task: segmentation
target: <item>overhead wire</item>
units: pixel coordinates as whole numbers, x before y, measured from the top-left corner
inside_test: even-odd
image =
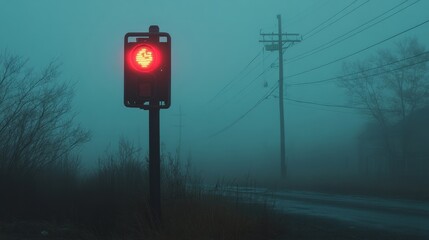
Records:
[[[353,32],[358,29],[368,24],[390,12],[396,8],[410,1],[408,0],[405,1],[400,3],[396,5],[392,8],[373,18],[362,24],[335,38],[326,43],[322,44],[317,47],[305,52],[291,58],[285,61],[285,64],[289,64],[295,62],[313,55],[322,51],[330,48],[344,41],[349,39],[362,32],[386,20],[403,11],[421,1],[418,0],[406,6],[374,23],[354,33]],[[348,36],[346,35],[351,34]]]
[[[260,78],[265,74],[272,70],[273,69],[273,65],[278,61],[279,57],[276,57],[268,66],[264,68],[260,74],[259,74],[254,78],[250,81],[249,81],[247,85],[243,88],[236,94],[222,105],[221,107],[227,104],[233,100],[238,98],[238,97],[242,95],[243,91],[244,92],[253,84]],[[283,48],[285,50],[293,46],[293,43],[290,43],[288,46]]]
[[[362,49],[342,57],[320,65],[301,72],[294,74],[286,76],[287,78],[291,78],[305,74],[322,68],[332,64],[343,60],[358,54],[367,50],[383,43],[394,38],[412,30],[413,30],[429,22],[429,20],[426,20],[414,26],[402,31],[382,40],[366,47]]]
[[[416,55],[404,58],[398,60],[374,67],[366,69],[360,71],[347,74],[324,79],[320,80],[304,82],[296,82],[288,84],[287,85],[288,87],[293,86],[309,85],[322,83],[341,79],[347,77],[360,74],[367,72],[372,71],[396,64],[400,62],[406,61],[411,59],[416,58],[429,53],[429,51],[425,51]],[[429,58],[421,61],[404,66],[399,67],[399,68],[387,70],[385,71],[376,73],[371,75],[367,75],[367,77],[371,77],[383,74],[388,73],[406,68],[423,63],[428,62]],[[360,79],[358,78],[360,77],[356,78],[354,79]]]
[[[305,104],[313,105],[326,107],[341,108],[351,109],[360,110],[369,110],[368,108],[362,107],[353,106],[345,105],[332,104],[322,103],[316,103],[318,102],[300,100],[284,97],[282,98],[285,100],[290,101],[298,103]]]
[[[313,109],[321,111],[338,113],[355,114],[360,114],[359,112],[352,110],[351,111],[335,109],[331,108],[321,107],[316,106],[307,104],[303,104],[290,101],[285,104],[296,106],[302,108]]]
[[[269,98],[272,94],[278,87],[278,84],[277,84],[261,98],[249,109],[244,113],[232,122],[220,130],[216,132],[209,136],[210,138],[213,137],[214,137],[226,131],[235,125],[243,119],[251,112],[257,107],[264,101]]]
[[[226,131],[238,123],[265,100],[269,98],[279,86],[277,83],[271,90],[260,99],[249,109],[243,114],[224,128],[213,134],[210,137],[216,136]],[[351,109],[360,110],[371,110],[368,108],[355,106],[335,104],[321,103],[316,102],[312,101],[307,101],[301,100],[285,97],[283,97],[284,100],[302,104],[306,104],[326,107],[339,108]],[[392,69],[387,71],[381,72],[372,75],[364,76],[369,77],[386,73],[396,71],[422,63],[429,62],[429,58],[418,62],[413,63],[408,65],[402,66],[400,68]],[[388,64],[383,65],[383,67],[396,63],[418,57],[429,53],[429,51],[424,52],[414,56],[395,61]],[[381,68],[380,66],[375,68],[369,69],[356,73],[349,74],[337,77],[334,78],[338,78],[345,77],[351,75],[355,75],[359,73]],[[353,79],[360,79],[364,77],[358,77]],[[392,111],[387,109],[383,109],[386,111]]]
[[[270,64],[270,65],[266,67],[255,77],[243,88],[241,88],[237,94],[235,94],[230,98],[218,107],[218,110],[222,108],[237,97],[239,95],[247,89],[251,85],[257,80],[262,77],[265,73],[267,73],[272,70],[272,65],[277,61],[278,57]],[[244,76],[241,78],[244,79],[248,74]]]
[[[335,17],[339,14],[344,11],[351,6],[356,2],[359,0],[355,0],[349,4],[338,12],[333,15],[326,20],[320,23],[320,24],[313,28],[309,31],[307,33],[303,34],[303,37],[306,36],[314,31],[321,26]]]
[[[224,92],[225,92],[228,87],[234,82],[238,79],[243,79],[238,77],[240,76],[244,73],[251,64],[262,54],[263,50],[260,50],[256,55],[256,56],[252,58],[238,74],[233,78],[223,87],[207,102],[210,103],[214,100]],[[248,72],[249,73],[244,76],[246,76],[250,73]],[[252,68],[251,72],[254,68]]]
[[[271,66],[266,67],[263,71],[254,78],[243,88],[236,94],[230,99],[232,100],[236,98],[240,95],[246,90],[255,82],[260,78],[266,73],[267,73],[272,70],[272,65],[274,63],[276,62],[278,58],[277,59],[273,61],[273,63],[269,65]]]
[[[367,107],[363,107],[347,105],[336,104],[322,103],[318,102],[301,100],[285,97],[284,97],[281,99],[288,101],[303,104],[313,105],[318,106],[336,108],[352,109],[357,110],[371,110],[371,109]],[[381,109],[384,111],[388,111],[393,112],[393,110],[389,109]],[[278,98],[278,96],[275,96],[275,98]]]
[[[364,2],[342,16],[334,21],[325,26],[314,33],[307,37],[303,36],[306,39],[308,39],[325,29],[331,26],[339,21],[345,17],[349,15],[355,11],[369,2],[369,0],[365,1],[367,2]]]
[[[350,109],[358,110],[371,111],[371,109],[367,107],[352,106],[348,105],[331,104],[314,102],[315,101],[308,101],[300,100],[284,97],[283,99],[287,101],[289,101],[297,103],[312,105],[319,106],[335,108],[339,108]],[[395,110],[389,109],[381,109],[379,110],[390,112],[395,112]]]

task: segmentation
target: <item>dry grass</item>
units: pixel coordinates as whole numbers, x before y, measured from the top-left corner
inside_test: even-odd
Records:
[[[260,205],[255,202],[240,203],[238,195],[232,197],[222,196],[221,192],[210,192],[203,189],[203,182],[191,173],[188,163],[185,167],[174,154],[162,154],[162,208],[162,225],[155,224],[149,212],[148,203],[147,165],[139,150],[129,142],[121,141],[118,151],[107,153],[102,157],[98,168],[85,176],[80,176],[78,164],[70,162],[48,167],[43,170],[25,177],[7,179],[9,184],[0,184],[2,195],[0,202],[0,236],[4,239],[101,239],[105,240],[134,239],[272,239],[281,234],[280,217],[275,214],[273,209],[266,205]],[[42,231],[47,231],[49,235],[41,237]]]
[[[282,230],[281,226],[280,217],[276,215],[272,209],[266,209],[263,205],[251,204],[241,204],[237,205],[235,201],[228,198],[208,195],[204,195],[200,198],[178,199],[165,205],[164,221],[166,230],[161,239],[273,239],[281,234]]]

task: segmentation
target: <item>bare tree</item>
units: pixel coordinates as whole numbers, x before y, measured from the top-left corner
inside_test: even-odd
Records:
[[[407,119],[411,115],[429,104],[429,83],[428,74],[429,66],[427,62],[429,59],[429,55],[424,46],[415,37],[398,42],[393,49],[386,49],[378,51],[376,55],[370,57],[362,61],[351,62],[343,64],[343,71],[347,77],[342,78],[338,83],[339,86],[346,89],[352,104],[365,108],[364,113],[372,117],[379,125],[382,142],[390,172],[395,173],[399,171],[407,170],[409,158],[408,159],[409,140]]]
[[[89,140],[90,136],[89,132],[84,130],[73,122],[75,116],[71,108],[71,101],[73,97],[73,90],[72,86],[59,80],[59,66],[56,62],[52,62],[40,72],[28,67],[28,61],[18,56],[3,52],[0,56],[0,174],[23,174],[28,173],[67,157],[75,147]]]

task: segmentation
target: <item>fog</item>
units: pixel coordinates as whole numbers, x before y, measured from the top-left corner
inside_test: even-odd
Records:
[[[277,15],[282,14],[282,32],[301,34],[303,40],[289,47],[284,53],[285,94],[287,98],[306,102],[285,101],[285,122],[287,170],[289,178],[310,179],[320,176],[345,177],[358,174],[357,142],[360,131],[372,118],[358,110],[331,105],[349,106],[350,102],[345,90],[332,81],[316,84],[288,86],[290,84],[321,80],[341,75],[343,61],[363,60],[382,49],[391,48],[399,40],[414,37],[427,46],[429,37],[427,25],[423,25],[361,52],[357,52],[428,20],[429,1],[409,1],[380,19],[406,6],[410,6],[385,20],[331,47],[310,56],[294,61],[289,60],[332,40],[403,2],[395,0],[369,1],[300,0],[278,1],[241,0],[199,1],[195,0],[177,1],[82,1],[23,0],[11,1],[2,0],[0,4],[0,49],[29,58],[29,64],[37,68],[45,66],[53,59],[61,62],[61,80],[75,84],[73,110],[78,114],[75,121],[92,133],[92,140],[77,150],[85,167],[96,166],[98,157],[108,149],[115,149],[121,137],[132,141],[142,148],[144,152],[148,152],[148,112],[123,106],[123,37],[128,32],[146,32],[150,25],[159,25],[161,32],[168,32],[172,37],[172,107],[161,111],[161,140],[165,152],[175,152],[180,145],[182,159],[191,158],[193,167],[206,179],[253,176],[273,178],[280,175],[280,152],[278,90],[254,107],[278,82],[278,52],[263,51],[260,33],[277,33]],[[340,61],[332,62],[354,53],[355,54]]]

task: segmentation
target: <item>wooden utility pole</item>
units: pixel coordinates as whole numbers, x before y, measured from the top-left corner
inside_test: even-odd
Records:
[[[284,103],[283,99],[284,91],[283,68],[283,50],[287,48],[282,46],[286,43],[291,43],[291,44],[302,41],[299,34],[294,34],[282,33],[281,15],[277,15],[278,23],[278,33],[261,33],[262,39],[258,42],[269,43],[264,46],[267,51],[279,51],[279,101],[280,123],[280,153],[281,173],[281,177],[284,178],[286,177],[287,169],[286,165],[285,138],[284,112]],[[270,37],[272,38],[266,41],[265,37]],[[295,39],[288,39],[288,37],[295,37]],[[285,37],[285,39],[282,38]]]

